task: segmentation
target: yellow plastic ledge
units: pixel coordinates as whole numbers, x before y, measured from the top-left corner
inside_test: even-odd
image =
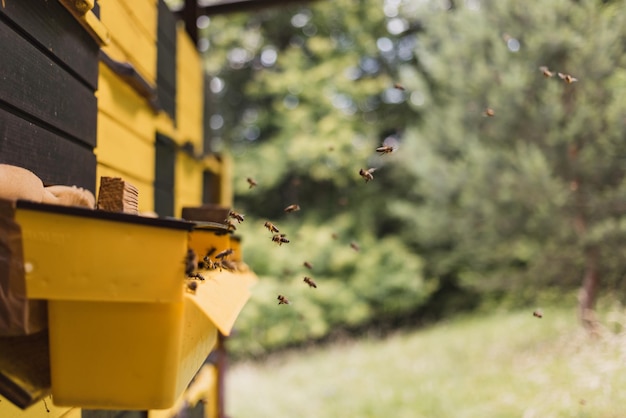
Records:
[[[18,204],[16,220],[22,227],[27,296],[31,299],[129,302],[168,302],[181,301],[183,292],[180,285],[184,278],[184,261],[187,250],[188,230],[183,222],[144,218],[134,215],[109,213],[76,208],[55,208],[51,205],[24,204]]]
[[[215,234],[210,231],[189,231],[194,224],[185,221],[142,218],[138,216],[23,202],[18,202],[15,218],[22,228],[28,297],[48,300],[50,373],[53,399],[56,405],[98,409],[164,409],[172,406],[197,372],[216,343],[218,329],[228,336],[238,314],[250,296],[249,287],[256,277],[243,266],[241,272],[204,271],[205,281],[199,281],[195,294],[187,290],[184,272],[184,260],[189,244],[193,243],[200,254],[212,245],[221,250],[230,247],[229,234]]]

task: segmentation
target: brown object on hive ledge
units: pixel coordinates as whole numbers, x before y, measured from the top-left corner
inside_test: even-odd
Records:
[[[215,204],[206,204],[198,207],[184,207],[182,210],[182,218],[191,221],[212,222],[224,224],[227,219],[229,218],[230,208]]]
[[[118,177],[101,177],[101,181],[98,196],[98,209],[110,212],[121,212],[131,214],[138,214],[138,191],[136,187],[129,183]]]

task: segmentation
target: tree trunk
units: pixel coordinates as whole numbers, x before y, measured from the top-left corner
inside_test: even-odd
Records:
[[[586,250],[585,259],[586,257],[586,266],[581,289],[580,289],[578,298],[579,304],[579,314],[582,325],[589,331],[593,333],[597,332],[597,320],[595,314],[595,303],[600,280],[598,268],[599,255],[597,249]]]

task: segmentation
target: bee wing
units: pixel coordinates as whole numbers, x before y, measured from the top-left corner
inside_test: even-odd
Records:
[[[376,168],[369,168],[369,169],[365,171],[369,173],[370,173],[370,174],[376,171],[378,169]]]

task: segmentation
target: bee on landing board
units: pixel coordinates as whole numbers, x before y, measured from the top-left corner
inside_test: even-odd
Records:
[[[225,259],[223,259],[219,264],[220,271],[223,269],[232,272],[236,270],[237,270],[237,268],[236,264],[232,261]]]
[[[186,286],[186,290],[191,293],[195,294],[198,285],[196,281],[188,281]]]
[[[377,152],[382,155],[388,154],[393,152],[396,149],[392,146],[387,145],[383,145],[377,148],[376,147],[376,152]]]
[[[293,212],[298,211],[300,210],[300,206],[296,204],[294,204],[287,206],[284,210],[284,212],[289,213]]]
[[[257,183],[253,178],[249,177],[245,180],[247,181],[249,185],[249,189],[251,189],[257,186]]]
[[[311,263],[307,261],[304,261],[303,266],[310,270],[314,269],[313,268],[313,267]]]
[[[272,233],[278,233],[280,232],[278,228],[275,225],[268,221],[267,220],[264,224],[265,227]]]
[[[244,215],[232,210],[228,213],[229,217],[234,219],[238,221],[238,223],[242,223],[244,220]]]
[[[202,281],[206,280],[205,279],[200,273],[196,272],[193,273],[188,275],[187,277],[190,279],[196,279]]]
[[[273,240],[271,241],[278,243],[278,245],[282,245],[284,243],[289,243],[290,241],[291,240],[287,239],[285,234],[274,234],[271,239]]]
[[[317,286],[315,282],[312,278],[308,277],[304,277],[303,281],[309,285],[309,287],[316,288],[317,288]]]
[[[290,301],[284,296],[279,294],[277,298],[278,302],[279,305],[284,304],[290,304]]]
[[[578,81],[578,79],[574,77],[569,74],[558,72],[557,75],[567,83],[570,84]]]
[[[203,268],[209,270],[214,270],[218,267],[216,263],[215,263],[207,256],[205,256],[202,262],[202,266],[199,268]]]
[[[549,78],[554,76],[554,72],[550,70],[549,69],[547,66],[540,66],[539,69],[546,78]]]
[[[196,254],[192,249],[188,249],[184,262],[185,264],[185,274],[188,276],[192,274],[195,270],[198,263]]]
[[[377,169],[373,168],[370,168],[366,170],[361,168],[359,171],[360,176],[363,177],[366,183],[374,179],[374,177],[372,173]]]
[[[533,313],[533,316],[541,319],[543,317],[543,313],[539,310],[535,310]]]

